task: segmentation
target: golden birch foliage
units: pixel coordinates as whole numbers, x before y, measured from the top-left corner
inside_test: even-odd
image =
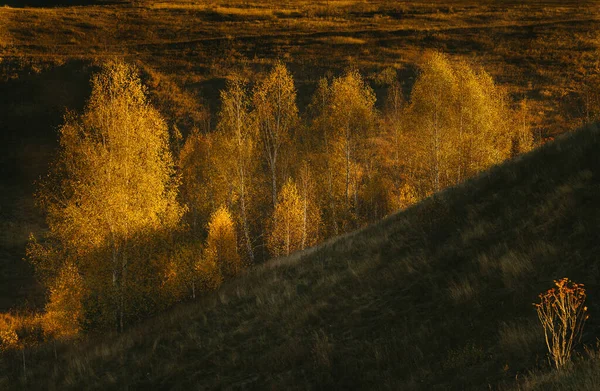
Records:
[[[442,171],[444,171],[452,143],[446,140],[449,140],[452,121],[450,108],[454,97],[458,95],[457,91],[458,81],[446,57],[438,53],[432,53],[426,56],[421,69],[421,73],[414,86],[411,95],[411,103],[408,109],[407,121],[413,128],[409,130],[415,139],[414,160],[415,166],[411,167],[412,173],[416,178],[424,195],[437,191],[448,184],[442,182]]]
[[[221,269],[217,261],[217,257],[205,255],[205,256],[197,259],[194,265],[194,272],[197,279],[198,287],[200,291],[211,291],[217,289],[223,281],[223,274],[221,273]]]
[[[18,324],[13,317],[7,314],[0,314],[0,352],[19,348],[20,343],[18,334],[17,333]]]
[[[313,166],[317,185],[315,191],[319,197],[323,208],[322,212],[324,233],[326,237],[340,234],[340,217],[339,206],[343,192],[340,181],[336,181],[338,169],[341,165],[333,156],[333,134],[327,112],[331,99],[331,87],[329,81],[325,78],[321,78],[308,108],[309,115],[311,122],[304,139],[307,144],[305,157],[314,162]]]
[[[83,300],[85,295],[83,278],[81,276],[77,267],[71,263],[67,263],[62,268],[49,290],[49,301],[46,305],[45,312],[42,322],[44,333],[55,338],[67,338],[77,336],[81,330],[81,327],[84,320],[84,315]]]
[[[76,259],[86,286],[90,287],[96,297],[105,304],[103,316],[110,317],[107,311],[115,312],[121,329],[128,304],[125,299],[138,290],[132,284],[128,284],[127,270],[144,260],[136,255],[136,240],[158,231],[170,229],[178,224],[183,211],[176,199],[178,181],[170,152],[168,128],[160,115],[147,101],[146,94],[134,67],[118,62],[110,62],[92,79],[92,94],[82,115],[68,115],[60,131],[60,152],[47,179],[43,181],[37,194],[37,199],[47,212],[49,229],[49,246],[54,246],[56,250],[48,249],[47,254],[55,253],[66,259]],[[38,258],[37,264],[44,270],[43,263],[55,267],[61,263]]]
[[[303,201],[300,196],[296,185],[292,179],[288,179],[279,195],[278,202],[273,213],[271,227],[271,231],[268,236],[267,243],[270,253],[275,257],[286,256],[302,248],[304,220],[303,211]]]
[[[307,108],[306,117],[308,123],[304,126],[300,127],[296,138],[296,144],[300,144],[305,157],[315,158],[319,159],[318,155],[327,149],[327,142],[330,138],[331,130],[328,125],[324,113],[330,100],[330,84],[327,78],[321,78],[318,83],[315,91]]]
[[[230,213],[227,207],[222,206],[213,213],[208,224],[208,236],[206,240],[204,262],[196,266],[209,274],[212,262],[220,269],[223,277],[233,277],[241,271],[243,266],[241,258],[238,253],[236,231],[234,222]]]
[[[252,234],[252,221],[259,219],[254,200],[257,190],[252,184],[256,184],[257,165],[258,161],[256,152],[257,132],[249,112],[250,101],[248,95],[246,82],[237,76],[227,82],[227,89],[221,92],[221,100],[222,104],[217,128],[219,148],[220,153],[215,161],[219,175],[224,182],[228,184],[230,194],[228,201],[235,216],[245,252],[248,261],[253,262],[254,254]]]
[[[187,298],[195,298],[199,292],[203,291],[216,289],[221,283],[221,275],[217,265],[213,260],[207,260],[202,257],[203,250],[202,246],[198,242],[182,243],[177,244],[177,249],[170,254],[166,254],[171,258],[165,263],[163,284],[161,288],[167,304],[171,304],[180,300]]]
[[[530,124],[530,117],[527,99],[520,102],[515,118],[512,154],[514,156],[520,154],[526,153],[532,150],[534,146],[534,139]]]
[[[386,131],[386,140],[390,146],[385,157],[392,167],[398,171],[402,166],[402,158],[406,155],[407,151],[406,145],[406,140],[403,136],[403,131],[402,122],[404,118],[404,114],[405,104],[400,84],[395,80],[390,87],[385,105],[385,109],[383,121]],[[395,178],[400,178],[397,171]]]
[[[416,193],[413,187],[409,183],[404,183],[400,188],[398,194],[398,202],[397,209],[405,209],[419,201]]]
[[[299,170],[298,191],[301,198],[302,214],[302,240],[300,250],[317,244],[321,237],[322,219],[318,196],[317,193],[318,189],[317,184],[313,175],[313,170],[310,164],[305,160],[301,165]]]
[[[43,322],[42,315],[35,313],[0,313],[0,352],[8,350],[22,349],[28,347],[34,346],[43,341],[43,332],[42,328]]]
[[[376,121],[375,100],[375,94],[357,71],[349,71],[344,76],[334,79],[329,87],[327,103],[322,113],[322,117],[317,120],[318,126],[330,129],[326,135],[324,158],[326,164],[331,200],[329,209],[330,219],[336,219],[328,224],[333,227],[340,227],[344,231],[354,228],[360,214],[359,195],[364,173],[364,167],[370,152],[368,139],[372,135]]]
[[[273,205],[276,205],[280,179],[284,174],[285,167],[282,167],[282,156],[285,150],[290,147],[290,143],[293,137],[292,133],[298,120],[298,111],[296,103],[296,91],[292,77],[283,63],[278,62],[266,78],[258,82],[254,90],[253,96],[254,114],[264,158],[270,175],[272,199]]]
[[[510,129],[513,114],[508,105],[505,92],[494,83],[490,75],[482,70],[475,70],[465,63],[459,62],[453,63],[442,53],[435,52],[425,55],[421,68],[421,73],[414,86],[411,96],[411,101],[406,111],[405,132],[412,142],[410,143],[412,160],[408,161],[411,180],[420,197],[427,195],[458,183],[478,172],[502,161],[510,156],[512,133]]]
[[[392,181],[387,177],[380,170],[369,172],[365,179],[358,198],[362,200],[363,206],[361,216],[361,223],[367,224],[382,218],[397,210],[395,207],[395,190]]]
[[[309,118],[311,122],[311,130],[313,128],[314,138],[322,138],[324,142],[327,138],[327,133],[329,129],[325,126],[325,118],[324,114],[328,107],[331,99],[331,86],[329,80],[326,78],[321,78],[317,84],[317,88],[308,107]]]
[[[76,248],[83,240],[94,248],[117,237],[125,238],[141,230],[164,228],[164,224],[173,225],[178,221],[180,209],[175,201],[176,187],[173,181],[174,173],[173,164],[169,150],[167,126],[157,111],[147,103],[144,90],[134,68],[121,63],[110,63],[93,80],[92,94],[83,115],[78,118],[68,118],[60,131],[60,142],[61,150],[57,166],[60,190],[47,194],[42,190],[38,197],[47,207],[52,231],[65,242],[74,243]]]
[[[213,164],[215,160],[215,144],[213,135],[205,135],[194,129],[187,138],[180,152],[178,164],[182,178],[181,193],[181,198],[188,208],[188,220],[193,232],[197,234],[204,229],[205,223],[210,217],[211,212],[219,205],[227,200],[227,188],[218,177]]]
[[[388,183],[389,188],[388,201],[388,213],[404,209],[418,201],[418,197],[407,173],[407,167],[411,167],[414,160],[411,152],[415,150],[413,140],[408,136],[405,128],[407,119],[406,115],[406,103],[403,98],[401,85],[395,81],[391,83],[385,105],[382,123],[384,134],[377,144],[377,161],[379,165],[376,170],[378,175],[384,177],[380,180]]]
[[[459,161],[461,165],[457,180],[461,181],[491,166],[500,163],[509,157],[512,140],[511,128],[514,115],[509,108],[505,92],[500,87],[496,86],[491,76],[484,71],[476,71],[462,62],[455,66],[455,72],[459,75],[461,95],[458,102],[458,141],[462,146],[463,156]]]

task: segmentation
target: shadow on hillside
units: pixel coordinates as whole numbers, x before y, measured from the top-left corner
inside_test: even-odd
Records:
[[[27,240],[30,233],[39,234],[45,226],[43,217],[33,202],[34,182],[46,173],[57,145],[57,129],[62,122],[66,110],[81,110],[90,93],[89,81],[91,68],[79,60],[38,72],[24,72],[17,78],[0,83],[0,312],[26,304],[33,306],[40,305],[42,293],[35,283],[31,266],[23,261]]]
[[[81,110],[90,92],[89,82],[91,70],[81,61],[73,61],[61,66],[54,66],[50,69],[22,74],[17,78],[9,80],[0,84],[0,183],[7,184],[29,185],[47,169],[47,155],[57,145],[56,129],[61,124],[66,110]]]

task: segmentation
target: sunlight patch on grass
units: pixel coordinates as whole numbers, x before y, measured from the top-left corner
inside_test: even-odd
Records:
[[[319,41],[327,44],[340,45],[362,45],[367,43],[367,41],[363,39],[353,37],[339,36],[333,36],[329,37],[320,38]]]
[[[465,303],[473,299],[477,295],[478,289],[476,283],[472,283],[469,279],[465,277],[457,281],[450,281],[448,288],[448,292],[450,297],[455,304]]]
[[[499,259],[500,268],[504,284],[509,288],[514,288],[522,282],[522,277],[529,273],[533,272],[534,268],[532,263],[528,256],[510,251]]]
[[[214,7],[209,5],[193,3],[180,3],[162,2],[160,3],[154,3],[150,8],[157,9],[178,10],[205,11],[225,16],[246,17],[256,18],[257,17],[265,17],[269,18],[274,16],[274,9],[268,8],[249,8],[218,6]]]

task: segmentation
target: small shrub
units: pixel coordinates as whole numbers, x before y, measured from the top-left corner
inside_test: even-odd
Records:
[[[564,278],[555,282],[556,287],[551,289],[539,295],[540,299],[540,303],[535,303],[536,311],[544,329],[545,341],[552,359],[557,369],[563,367],[570,361],[573,345],[576,340],[580,338],[583,326],[588,317],[587,308],[584,304],[586,297],[585,290],[582,284],[578,284],[571,281],[567,278]]]
[[[18,347],[19,340],[17,334],[13,328],[8,327],[0,329],[0,350],[5,350],[14,349]]]
[[[80,333],[83,320],[84,309],[82,304],[85,292],[83,285],[83,280],[77,268],[74,264],[66,264],[61,270],[55,281],[50,285],[50,292],[49,301],[46,306],[46,311],[43,316],[42,325],[45,334],[58,339],[75,337]]]
[[[41,324],[42,317],[38,314],[31,313],[29,314],[18,314],[0,313],[0,351],[20,349],[36,345],[43,341],[42,325]]]

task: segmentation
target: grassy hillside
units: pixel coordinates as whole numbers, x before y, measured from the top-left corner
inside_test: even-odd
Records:
[[[509,389],[518,385],[526,389],[593,389],[599,376],[594,356],[559,375],[553,374],[547,362],[542,333],[532,304],[538,293],[552,286],[552,280],[566,276],[587,286],[591,316],[584,331],[583,342],[592,346],[600,332],[600,274],[597,260],[600,244],[597,238],[600,196],[600,133],[596,125],[561,138],[528,155],[495,168],[461,186],[447,190],[381,222],[293,256],[270,261],[195,302],[186,303],[121,335],[91,337],[83,342],[43,346],[25,351],[28,381],[24,381],[21,351],[0,356],[0,389],[192,389],[217,388],[284,389],[478,389]]]

